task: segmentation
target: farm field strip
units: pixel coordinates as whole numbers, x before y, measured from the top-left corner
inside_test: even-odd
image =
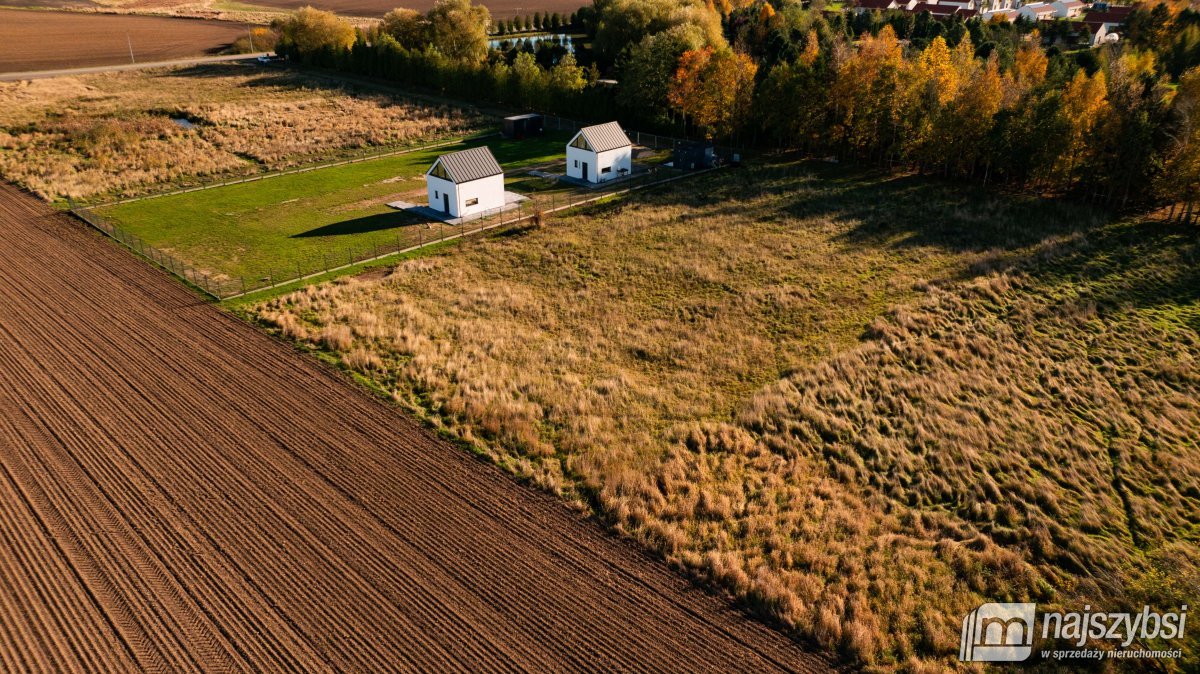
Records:
[[[4,640],[0,660],[30,670],[289,671],[420,669],[619,669],[822,670],[828,665],[765,628],[754,625],[568,511],[547,495],[530,492],[342,382],[339,376],[203,303],[165,276],[26,195],[6,186],[0,193],[0,226],[14,243],[0,254],[0,373],[0,497],[0,560],[14,560],[0,571],[0,609],[17,638]]]
[[[531,15],[537,12],[547,13],[556,12],[568,15],[587,4],[581,0],[538,0],[532,3],[509,0],[485,0],[479,3],[488,8],[493,18],[507,18],[517,16]],[[397,5],[393,0],[326,0],[310,4],[319,9],[332,11],[345,16],[381,17]],[[253,0],[252,4],[257,7],[264,7],[284,11],[291,11],[309,4],[300,0]],[[435,0],[411,0],[401,5],[424,13],[433,7]]]
[[[124,64],[130,63],[131,45],[136,61],[161,61],[217,53],[246,33],[247,25],[238,23],[178,18],[44,11],[29,11],[0,7],[0,73]]]

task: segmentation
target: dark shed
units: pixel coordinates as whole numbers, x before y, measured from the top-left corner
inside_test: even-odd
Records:
[[[685,170],[694,170],[710,168],[715,164],[715,154],[714,147],[711,143],[702,141],[677,141],[673,150],[673,163],[674,167]]]
[[[542,115],[533,113],[504,117],[504,135],[509,138],[516,139],[521,139],[532,136],[539,135],[543,132],[544,120]]]

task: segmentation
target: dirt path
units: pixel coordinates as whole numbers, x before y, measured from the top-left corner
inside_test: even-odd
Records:
[[[259,53],[216,56],[129,64],[73,68],[57,70],[37,70],[17,72],[0,72],[0,81],[16,81],[40,79],[67,76],[157,68],[187,66],[236,61],[248,61],[262,56],[269,55],[269,51]]]
[[[634,671],[824,671],[828,664],[707,596],[545,495],[526,490],[345,383],[342,377],[220,312],[104,239],[9,186],[0,190],[0,396],[0,671],[144,671],[177,672],[564,670]]]

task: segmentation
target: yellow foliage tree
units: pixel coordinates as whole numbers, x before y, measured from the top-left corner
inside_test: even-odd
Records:
[[[709,47],[684,52],[670,89],[668,100],[677,110],[687,116],[697,125],[706,129],[712,136],[731,136],[743,123],[751,107],[757,65],[747,56],[727,48],[719,50]]]
[[[805,42],[805,47],[798,60],[802,65],[811,67],[820,56],[820,48],[818,35],[815,30],[809,30]]]
[[[355,40],[355,31],[351,24],[333,13],[316,9],[310,6],[298,9],[284,21],[281,27],[281,34],[291,41],[301,54],[317,52],[325,48],[338,49],[346,49],[352,46]]]
[[[867,36],[861,41],[859,48],[841,61],[830,94],[837,122],[832,131],[833,138],[847,141],[852,149],[859,153],[871,151],[884,143],[885,139],[891,138],[903,112],[905,96],[903,50],[891,26],[882,27],[877,36]]]
[[[1038,32],[1034,31],[1029,42],[1022,45],[1016,52],[1013,70],[1014,79],[1022,90],[1027,90],[1041,85],[1045,79],[1049,60],[1039,45],[1040,39]]]
[[[958,84],[958,73],[946,42],[941,36],[936,36],[922,52],[918,60],[918,72],[930,104],[935,107],[940,107],[953,97]]]
[[[1090,77],[1081,69],[1067,86],[1062,95],[1059,113],[1063,127],[1066,131],[1065,149],[1055,166],[1055,173],[1062,186],[1069,187],[1074,181],[1078,168],[1087,161],[1093,148],[1097,147],[1093,133],[1107,124],[1110,107],[1107,95],[1107,82],[1105,74],[1102,70]]]
[[[491,22],[490,12],[485,6],[472,4],[471,0],[435,0],[434,6],[427,15],[432,43],[437,50],[451,59],[464,62],[478,63],[486,57],[488,49],[488,32]]]

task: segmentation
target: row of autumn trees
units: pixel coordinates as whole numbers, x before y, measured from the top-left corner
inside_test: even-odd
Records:
[[[428,13],[396,9],[377,27],[355,30],[331,15],[305,8],[280,27],[280,51],[314,64],[350,70],[467,98],[594,119],[618,118],[635,126],[707,135],[725,141],[808,151],[812,153],[1079,195],[1117,205],[1152,197],[1185,205],[1182,212],[1191,218],[1200,190],[1200,68],[1179,69],[1180,57],[1164,58],[1191,28],[1185,13],[1157,9],[1161,46],[1143,34],[1137,42],[1069,55],[1044,47],[1034,27],[957,20],[941,23],[924,16],[901,28],[913,39],[901,42],[892,21],[805,10],[798,2],[754,0],[600,0],[582,12],[590,47],[576,53],[489,50],[489,13],[469,0],[439,0]],[[601,75],[615,77],[619,84],[600,81]]]

